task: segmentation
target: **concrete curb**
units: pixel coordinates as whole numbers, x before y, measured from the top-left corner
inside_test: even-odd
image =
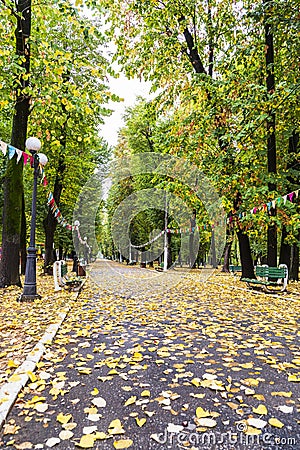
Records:
[[[33,372],[36,368],[37,364],[42,357],[46,349],[45,344],[48,343],[52,343],[54,337],[71,309],[71,304],[63,312],[59,313],[59,321],[54,324],[49,325],[44,334],[40,340],[29,354],[26,359],[16,370],[12,376],[12,378],[17,378],[17,380],[13,380],[4,384],[0,390],[0,430],[1,430],[11,409],[13,406],[20,392],[27,383],[29,379],[28,372]],[[81,289],[75,294],[74,301],[78,299]],[[83,286],[84,282],[81,287]]]

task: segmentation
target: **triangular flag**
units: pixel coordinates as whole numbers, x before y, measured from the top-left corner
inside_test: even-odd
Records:
[[[22,152],[23,156],[23,161],[25,166],[27,164],[28,160],[30,157],[30,155],[26,154],[28,153]]]
[[[287,195],[285,195],[283,196],[284,202],[284,206],[286,203],[287,199]]]
[[[17,162],[18,164],[22,156],[23,152],[21,150],[17,149],[16,148],[17,158]]]
[[[288,197],[291,203],[293,200],[294,192],[291,193],[290,194],[289,192]]]
[[[274,200],[273,199],[272,204],[273,209],[275,209],[276,205],[276,200]]]
[[[299,189],[295,191],[296,198],[298,198],[299,194]]]
[[[10,145],[8,145],[8,155],[9,159],[12,159],[16,152],[16,148]]]
[[[7,152],[7,144],[5,142],[1,141],[0,142],[0,147],[3,154],[5,156]]]
[[[48,185],[48,181],[46,177],[44,177],[43,182],[43,186],[47,186]]]

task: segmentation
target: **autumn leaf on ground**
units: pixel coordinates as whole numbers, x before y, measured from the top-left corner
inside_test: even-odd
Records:
[[[114,444],[115,449],[126,449],[133,445],[133,441],[130,439],[124,439],[122,440],[114,441],[113,446]]]
[[[205,411],[202,407],[198,407],[196,410],[196,417],[199,418],[203,418],[211,416],[210,412],[209,411]]]
[[[278,391],[280,392],[271,392],[271,395],[274,396],[280,396],[289,398],[292,397],[292,393],[291,391],[287,392],[283,391]]]
[[[124,404],[124,406],[128,406],[135,403],[137,399],[137,397],[136,396],[132,396],[128,398]]]
[[[259,435],[263,432],[261,430],[254,427],[248,426],[244,432],[245,434],[250,435]]]
[[[195,420],[198,426],[212,428],[216,426],[217,424],[217,423],[214,419],[208,418],[199,418],[195,419]]]
[[[66,430],[64,430],[60,432],[59,437],[62,440],[69,440],[72,436],[73,438],[74,433],[72,431]]]
[[[141,397],[150,397],[150,391],[148,390],[144,390],[143,392],[142,390]]]
[[[268,411],[265,405],[260,404],[257,408],[253,408],[253,412],[260,415],[264,415],[268,414]]]
[[[67,424],[72,418],[72,414],[68,414],[64,415],[63,413],[59,413],[56,419],[59,423],[63,424]]]
[[[76,446],[78,446],[82,448],[92,448],[94,445],[96,439],[94,435],[90,435],[88,434],[82,436],[79,443],[76,443]]]
[[[248,419],[247,420],[247,424],[253,427],[260,429],[264,428],[267,424],[267,422],[257,418],[250,418]]]
[[[92,396],[97,395],[98,395],[99,391],[97,388],[94,388],[92,392],[91,390],[91,395],[94,395]]]
[[[138,426],[141,427],[146,423],[146,418],[141,418],[140,420],[137,416],[135,419]]]
[[[278,428],[280,428],[284,427],[284,424],[279,420],[275,418],[270,418],[269,421],[268,421],[271,426]]]
[[[300,382],[300,376],[298,379],[297,375],[291,374],[288,376],[288,381],[291,382]]]
[[[60,443],[60,439],[59,438],[51,437],[53,438],[49,438],[46,442],[46,446],[51,448],[55,446]]]
[[[122,426],[121,421],[118,419],[116,419],[112,421],[109,426],[108,429],[109,434],[115,435],[117,434],[121,434],[125,433],[125,431]]]
[[[105,404],[107,404],[105,399],[101,397],[97,397],[93,399],[92,402],[95,406],[103,408],[107,405]]]

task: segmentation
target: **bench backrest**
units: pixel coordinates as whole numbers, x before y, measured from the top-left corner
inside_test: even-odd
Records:
[[[62,277],[66,275],[68,271],[68,269],[67,264],[61,264],[61,275]]]
[[[242,271],[242,266],[234,265],[229,265],[229,270],[232,271]]]
[[[285,278],[287,273],[287,272],[286,268],[282,267],[282,268],[273,267],[263,266],[256,266],[256,275],[260,277],[279,278]]]

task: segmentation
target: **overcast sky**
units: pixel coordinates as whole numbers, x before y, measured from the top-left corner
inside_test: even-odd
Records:
[[[111,92],[124,99],[124,101],[119,103],[110,103],[109,106],[114,111],[111,116],[106,118],[105,124],[100,127],[100,135],[112,146],[116,145],[118,136],[118,131],[124,124],[122,117],[127,107],[133,106],[136,101],[137,96],[141,96],[145,98],[149,98],[150,84],[143,82],[139,82],[139,80],[129,80],[121,75],[118,79],[111,78],[109,84]]]

